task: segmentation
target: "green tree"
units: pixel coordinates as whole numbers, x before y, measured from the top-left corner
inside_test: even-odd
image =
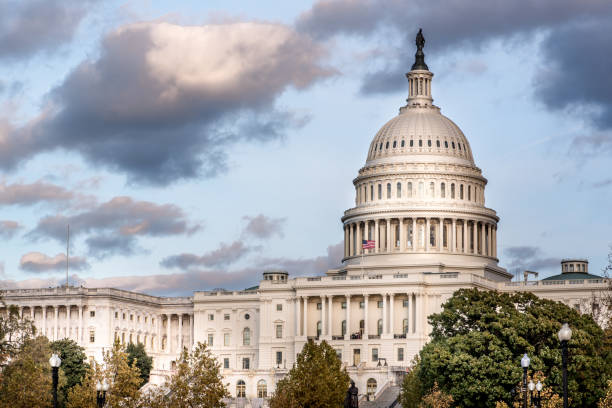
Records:
[[[439,389],[437,382],[434,382],[434,385],[432,389],[427,395],[423,397],[421,404],[418,406],[421,408],[450,408],[453,402],[453,398]]]
[[[99,366],[94,364],[94,369],[87,364],[85,374],[81,382],[68,389],[66,408],[97,408],[96,391],[96,385],[98,382],[103,380],[104,375]]]
[[[70,339],[64,339],[55,341],[50,344],[51,350],[61,358],[61,364],[60,369],[64,374],[66,378],[66,383],[59,391],[65,400],[67,398],[69,390],[76,385],[80,384],[88,368],[88,364],[85,362],[86,356],[84,352],[84,348],[80,347],[76,342]]]
[[[139,406],[141,377],[138,369],[135,364],[130,365],[128,362],[128,357],[126,353],[119,342],[115,341],[112,349],[104,355],[104,359],[106,366],[104,377],[111,386],[107,394],[107,406],[110,408],[136,408]]]
[[[560,395],[562,374],[561,370],[561,352],[557,332],[563,322],[568,322],[574,333],[570,342],[569,393],[575,406],[594,407],[603,394],[607,380],[612,372],[612,368],[603,348],[604,335],[602,330],[589,315],[582,315],[573,309],[559,302],[539,298],[530,293],[507,294],[473,289],[460,289],[443,306],[442,312],[428,317],[432,326],[431,341],[420,352],[419,376],[426,390],[431,389],[436,381],[442,390],[452,395],[456,404],[463,407],[495,406],[496,401],[511,402],[510,392],[522,378],[521,357],[525,351],[531,358],[530,370],[542,371],[553,391]]]
[[[310,339],[297,357],[296,363],[286,376],[277,383],[275,393],[270,401],[270,408],[342,408],[349,385],[350,379],[345,369],[341,368],[341,362],[337,355],[336,350],[330,346],[327,342],[323,341],[318,345]]]
[[[32,322],[27,318],[20,318],[18,306],[12,305],[8,305],[2,300],[0,292],[0,366],[3,366],[10,359],[14,358],[21,349],[26,341],[32,338],[35,333],[35,328]]]
[[[139,369],[141,379],[142,379],[140,386],[146,384],[149,380],[150,372],[152,367],[152,363],[153,359],[147,355],[144,344],[140,343],[137,344],[129,343],[126,349],[126,352],[128,356],[128,364],[131,365],[135,362],[136,367]]]
[[[399,402],[403,408],[418,408],[421,402],[423,392],[422,391],[422,386],[419,374],[419,361],[417,356],[410,369],[404,377],[400,390]]]

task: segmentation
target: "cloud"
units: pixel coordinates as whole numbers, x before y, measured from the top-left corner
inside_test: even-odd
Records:
[[[390,37],[399,39],[390,43],[400,46],[394,61],[384,61],[384,68],[368,73],[364,78],[361,90],[364,94],[396,92],[406,88],[403,74],[408,71],[415,51],[414,40],[417,29],[422,26],[427,41],[426,50],[441,52],[445,50],[466,47],[477,49],[495,39],[518,39],[528,42],[534,33],[546,30],[554,30],[570,23],[596,17],[609,16],[601,23],[606,25],[612,10],[612,3],[606,0],[595,0],[587,2],[568,0],[514,1],[510,2],[469,0],[458,2],[434,0],[407,7],[404,1],[394,0],[320,0],[312,8],[299,16],[296,22],[299,31],[305,32],[322,40],[338,35],[347,35],[378,38],[383,47],[388,46]],[[602,56],[600,51],[590,57]],[[605,80],[607,76],[600,76],[599,80]],[[583,55],[585,60],[589,60],[588,55]]]
[[[344,243],[341,242],[337,244],[328,246],[326,255],[313,258],[300,258],[296,259],[286,258],[263,258],[257,262],[257,266],[263,270],[268,269],[277,269],[286,270],[295,276],[316,275],[320,275],[324,273],[328,270],[340,267],[344,249],[343,247]]]
[[[61,242],[65,242],[67,225],[70,225],[71,236],[89,235],[86,241],[90,255],[99,258],[117,254],[131,254],[135,250],[136,238],[141,236],[160,237],[195,233],[201,226],[189,224],[183,211],[179,207],[169,204],[160,205],[145,201],[136,201],[129,197],[116,197],[108,201],[76,214],[68,215],[61,214],[46,216],[40,220],[35,228],[27,234],[32,239],[51,238]]]
[[[208,252],[201,256],[185,253],[168,257],[161,261],[160,265],[167,268],[177,268],[186,269],[198,266],[201,267],[222,267],[227,266],[243,258],[258,247],[247,246],[241,241],[236,241],[230,244],[221,243],[218,249]]]
[[[0,220],[0,238],[7,239],[11,239],[20,228],[21,230],[21,226],[18,222],[9,220]]]
[[[48,256],[39,252],[29,252],[22,256],[20,260],[20,268],[25,271],[38,273],[63,270],[66,270],[66,255],[61,253],[60,253],[53,257]],[[86,269],[90,267],[85,258],[71,256],[69,259],[69,268],[78,271]]]
[[[612,178],[608,178],[597,182],[594,182],[590,185],[594,188],[598,188],[605,187],[612,185]]]
[[[85,15],[92,1],[80,0],[76,1],[64,0],[3,0],[0,4],[0,59],[17,59],[31,56],[41,51],[51,51],[71,40],[78,25]]]
[[[551,270],[555,269],[560,270],[560,258],[548,257],[542,254],[542,250],[538,247],[532,246],[518,246],[506,248],[504,251],[507,257],[505,262],[510,273],[517,275],[526,270],[541,272],[541,270]]]
[[[49,96],[49,105],[26,126],[16,127],[7,122],[0,126],[0,167],[11,169],[40,152],[61,148],[78,152],[93,164],[126,174],[130,182],[159,185],[165,185],[177,180],[214,176],[227,167],[226,159],[230,145],[243,141],[257,143],[279,138],[289,128],[303,125],[303,119],[290,112],[275,109],[275,101],[288,88],[303,89],[336,73],[321,64],[326,54],[321,46],[285,25],[259,22],[241,22],[195,26],[183,26],[160,22],[129,24],[112,32],[103,41],[99,58],[83,61]]]
[[[244,215],[243,220],[249,221],[243,231],[243,235],[249,235],[256,238],[263,239],[268,239],[275,235],[283,238],[283,228],[287,218],[271,218],[261,214],[254,217]]]
[[[37,181],[29,184],[21,183],[8,184],[4,181],[0,181],[0,205],[18,205],[25,206],[32,205],[43,202],[66,202],[76,197],[73,193],[62,187],[41,181]]]

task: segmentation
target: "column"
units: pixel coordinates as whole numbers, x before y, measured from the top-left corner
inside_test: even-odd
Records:
[[[379,251],[380,246],[379,233],[379,221],[377,218],[375,221],[375,231],[374,235],[375,243],[375,253],[378,253]]]
[[[444,223],[444,219],[440,217],[439,221],[439,225],[438,242],[438,250],[441,252],[443,250],[444,244],[444,237],[443,233],[444,231],[443,227]]]
[[[364,223],[364,233],[363,240],[369,240],[369,222],[367,219]],[[364,253],[367,253],[372,252],[369,249],[367,250],[363,250]]]
[[[170,328],[171,322],[171,314],[166,314],[167,322],[166,335],[167,339],[166,346],[166,353],[170,353],[171,351],[171,326]]]
[[[181,312],[178,316],[178,336],[177,343],[179,352],[182,352],[183,348],[182,341],[183,321],[183,315]]]
[[[30,316],[32,323],[34,322],[35,318],[35,308],[34,306],[30,306]]]
[[[390,333],[392,338],[393,338],[395,333],[394,332],[394,295],[393,293],[389,295],[390,300],[389,303],[389,333]]]
[[[190,349],[194,344],[194,314],[190,314],[189,316],[190,322]]]
[[[417,251],[417,241],[416,222],[416,217],[413,217],[412,220],[412,249],[413,251]]]
[[[357,230],[356,239],[356,245],[355,249],[356,251],[356,255],[361,255],[362,251],[363,251],[362,244],[362,233],[361,222],[356,223],[356,232]]]
[[[347,225],[344,225],[344,234],[345,242],[344,253],[344,257],[348,257],[349,255],[349,229]]]
[[[23,319],[23,311],[24,307],[22,306],[20,306],[19,309],[19,318],[22,319]]]
[[[345,341],[350,339],[351,332],[350,327],[350,309],[351,301],[350,303],[351,296],[352,295],[348,294],[346,296],[345,294],[346,300],[346,333],[344,337]]]
[[[304,305],[303,312],[303,336],[307,337],[307,329],[308,311],[308,307],[307,309],[308,303],[308,297],[304,295],[303,300]]]
[[[53,340],[58,340],[58,322],[59,310],[59,306],[53,306],[54,308],[54,329]]]
[[[493,226],[493,255],[496,259],[497,257],[497,235],[496,237],[497,227],[495,226]]]
[[[383,294],[383,320],[383,324],[382,335],[387,334],[387,294]]]
[[[368,308],[369,310],[368,303],[368,299],[369,295],[365,293],[364,298],[364,333],[363,337],[364,339],[368,339],[369,332],[368,315]]]
[[[463,237],[462,241],[463,247],[462,251],[463,253],[467,253],[467,238],[468,240],[467,231],[467,220],[464,219],[463,222]]]
[[[472,226],[472,233],[473,249],[473,253],[476,254],[478,253],[477,247],[478,247],[477,231],[478,227],[477,222],[475,221],[473,221]]]
[[[400,251],[405,251],[406,247],[405,240],[405,234],[403,221],[403,217],[399,217],[399,237],[400,247]]]
[[[67,309],[67,315],[66,334],[66,338],[70,339],[71,338],[70,333],[70,315],[71,307],[72,306],[68,305],[66,311]]]
[[[485,223],[483,222],[481,222],[481,250],[480,252],[482,256],[486,255],[486,242]]]
[[[47,324],[46,312],[47,306],[45,305],[42,306],[43,330],[43,335],[49,337],[47,333]]]
[[[328,320],[327,318],[328,326],[328,330],[327,334],[330,338],[333,334],[332,312],[333,301],[333,297],[332,295],[328,295]]]
[[[350,231],[349,236],[350,240],[349,245],[349,250],[350,256],[354,256],[354,249],[355,247],[354,242],[355,224],[351,223],[353,224],[350,224]]]
[[[392,245],[391,244],[391,220],[392,219],[388,218],[386,220],[386,252],[391,252]]]
[[[161,315],[156,315],[156,324],[155,326],[157,335],[156,338],[157,345],[156,346],[156,351],[161,352],[162,337],[161,328],[161,319],[162,319]]]
[[[488,249],[487,254],[488,256],[492,256],[492,226],[491,224],[487,224],[487,239]]]
[[[414,324],[416,334],[421,334],[422,328],[421,329],[421,324],[422,302],[421,304],[422,299],[422,295],[420,293],[416,293],[418,294],[415,294],[415,320]]]
[[[294,336],[297,337],[300,335],[300,313],[301,303],[300,298],[296,296],[293,300],[294,306],[295,323],[294,324]]]
[[[457,221],[454,217],[452,220],[451,237],[450,243],[451,245],[451,252],[456,252],[456,233],[457,235],[456,222]]]
[[[77,341],[78,343],[82,343],[83,341],[82,335],[83,331],[83,306],[81,305],[79,305],[79,317],[78,326]]]
[[[326,309],[326,305],[325,296],[320,296],[321,304],[321,313],[320,317],[321,321],[321,337],[325,336],[326,318],[325,314]]]
[[[429,251],[430,239],[430,217],[426,218],[426,222],[425,241],[425,250],[428,251]]]

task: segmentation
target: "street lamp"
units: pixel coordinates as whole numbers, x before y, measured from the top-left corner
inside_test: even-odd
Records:
[[[109,385],[105,378],[102,383],[99,380],[96,385],[97,397],[97,404],[98,408],[103,408],[105,403],[106,395],[107,392],[109,388]]]
[[[567,323],[564,323],[558,333],[558,337],[561,342],[562,350],[563,379],[563,408],[568,408],[568,400],[567,377],[567,371],[568,349],[568,343],[571,338],[572,331]]]
[[[523,408],[527,408],[527,370],[530,364],[530,359],[527,354],[528,353],[525,353],[521,360],[521,365],[523,369],[523,388],[522,386],[523,394]]]
[[[49,358],[49,363],[52,368],[52,382],[53,404],[53,408],[57,408],[58,406],[57,392],[58,384],[58,371],[61,364],[61,360],[59,356],[55,353]]]
[[[541,407],[541,394],[540,394],[543,387],[542,383],[539,381],[538,381],[535,387],[537,392],[536,407],[539,408]]]
[[[530,403],[533,407],[534,403],[534,396],[533,392],[535,388],[535,384],[531,379],[528,384],[528,388],[530,392]]]

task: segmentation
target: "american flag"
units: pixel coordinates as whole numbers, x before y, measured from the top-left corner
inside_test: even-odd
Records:
[[[375,248],[375,241],[373,240],[363,240],[362,243],[362,248],[365,249],[371,249]]]

